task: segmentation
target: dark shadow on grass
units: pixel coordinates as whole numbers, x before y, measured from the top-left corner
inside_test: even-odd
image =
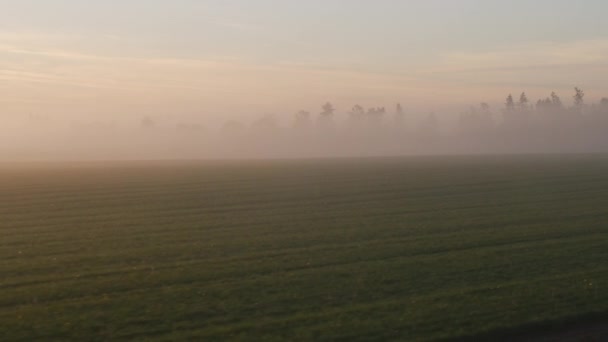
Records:
[[[447,339],[443,341],[454,341],[458,342],[471,341],[554,341],[558,342],[583,341],[608,341],[608,311],[603,311],[574,317],[570,317],[551,321],[528,324],[513,328],[499,329],[475,335],[464,336],[453,339]]]

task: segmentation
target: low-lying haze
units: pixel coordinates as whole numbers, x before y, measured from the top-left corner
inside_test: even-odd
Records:
[[[608,3],[598,0],[573,2],[561,0],[520,1],[468,0],[451,1],[341,0],[331,1],[217,0],[50,1],[0,0],[0,160],[119,159],[353,156],[440,153],[606,152],[606,106],[608,67],[604,59],[608,52]],[[582,103],[573,103],[574,85],[587,91]],[[562,104],[549,106],[544,99],[556,91]],[[323,103],[333,104],[333,115],[321,115]],[[515,108],[509,109],[504,98],[513,93]],[[525,91],[528,101],[519,107],[520,92]],[[401,114],[395,107],[401,102]]]

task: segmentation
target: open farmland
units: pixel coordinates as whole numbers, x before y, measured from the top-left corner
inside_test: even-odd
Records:
[[[162,340],[429,340],[535,329],[535,323],[580,321],[583,316],[596,321],[608,312],[608,158],[601,156],[534,156],[526,157],[448,157],[286,161],[175,162],[1,165],[0,171],[0,340],[108,340],[131,339]]]

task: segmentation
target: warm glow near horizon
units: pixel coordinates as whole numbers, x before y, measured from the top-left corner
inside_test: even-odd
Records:
[[[473,0],[447,1],[279,1],[262,0],[208,1],[142,1],[10,0],[1,2],[0,21],[0,103],[3,115],[39,114],[83,118],[138,118],[144,115],[170,115],[207,120],[257,117],[266,113],[289,114],[301,108],[315,112],[323,101],[332,101],[344,112],[354,104],[393,106],[397,101],[412,109],[457,111],[464,106],[482,101],[499,104],[507,93],[526,91],[534,100],[554,90],[569,98],[573,86],[583,87],[592,100],[608,95],[608,88],[604,82],[608,74],[605,58],[608,53],[608,23],[604,18],[608,5],[605,1],[477,1]]]

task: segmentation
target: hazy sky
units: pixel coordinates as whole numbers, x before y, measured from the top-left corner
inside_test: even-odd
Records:
[[[0,0],[0,115],[37,114],[79,116],[84,120],[117,117],[138,118],[145,114],[204,120],[211,118],[228,119],[272,113],[289,115],[300,108],[316,111],[322,101],[332,101],[344,112],[354,103],[391,105],[399,100],[408,108],[439,110],[484,101],[499,104],[507,93],[526,90],[533,100],[556,89],[568,103],[572,87],[576,85],[586,90],[590,100],[608,95],[608,61],[608,0],[562,0],[509,1],[479,0],[306,0]]]

